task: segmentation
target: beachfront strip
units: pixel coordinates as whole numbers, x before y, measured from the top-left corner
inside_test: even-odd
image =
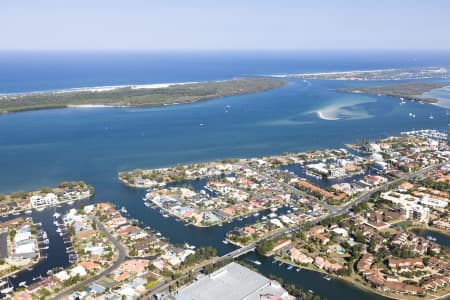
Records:
[[[63,203],[71,203],[75,201],[85,199],[91,197],[94,193],[94,188],[81,181],[72,181],[70,182],[63,182],[58,185],[59,186],[54,188],[42,187],[39,191],[29,192],[14,192],[8,195],[4,195],[0,194],[0,213],[2,217],[6,217],[10,214],[14,215],[18,215],[22,212],[26,212],[27,214],[31,214],[33,209],[40,211],[45,209],[47,207],[57,206]]]

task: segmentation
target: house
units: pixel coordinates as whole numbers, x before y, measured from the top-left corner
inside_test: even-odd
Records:
[[[309,264],[313,262],[314,261],[311,257],[307,256],[294,247],[292,247],[288,252],[289,255],[291,260],[300,264]]]

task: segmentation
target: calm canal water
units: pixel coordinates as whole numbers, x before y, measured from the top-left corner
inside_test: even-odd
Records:
[[[170,218],[163,218],[158,211],[144,206],[142,201],[145,191],[122,186],[117,179],[117,172],[137,168],[151,168],[198,161],[206,161],[231,157],[250,157],[328,147],[341,147],[358,139],[374,139],[398,134],[403,131],[424,128],[446,130],[450,117],[444,108],[427,104],[411,103],[400,105],[398,100],[392,98],[340,93],[334,92],[337,87],[362,85],[366,83],[289,80],[289,84],[281,89],[248,95],[229,97],[186,105],[152,108],[59,109],[18,113],[0,116],[0,193],[37,189],[43,186],[53,186],[65,180],[83,180],[95,187],[96,195],[87,203],[107,201],[126,207],[131,217],[160,232],[173,242],[216,247],[221,255],[234,248],[222,243],[225,233],[234,227],[253,222],[254,217],[221,227],[196,228]],[[127,55],[91,57],[55,55],[22,57],[2,54],[0,58],[0,93],[116,84],[212,80],[249,75],[412,66],[450,64],[450,54],[430,56],[423,54],[407,54],[420,59],[404,60],[405,55],[351,55],[284,55],[224,55],[165,57],[160,59],[138,56],[130,59]],[[272,273],[328,299],[379,299],[339,280],[328,282],[315,273],[287,271],[259,258],[263,263],[260,268],[264,274]],[[28,281],[57,266],[68,266],[61,238],[56,234],[52,219],[53,209],[33,214],[34,222],[41,222],[51,241],[47,259],[31,271],[20,274],[13,282]],[[416,119],[409,117],[410,112],[416,114]],[[327,119],[319,118],[319,112]],[[435,119],[427,118],[432,113]]]

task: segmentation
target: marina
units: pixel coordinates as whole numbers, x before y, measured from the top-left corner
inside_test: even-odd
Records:
[[[2,140],[0,151],[0,163],[3,171],[0,175],[0,190],[4,193],[53,185],[64,178],[81,178],[96,187],[96,195],[91,199],[73,203],[75,208],[82,204],[108,200],[113,202],[118,208],[125,207],[129,215],[157,231],[156,235],[169,237],[172,242],[199,246],[214,246],[221,255],[236,248],[223,241],[225,233],[237,226],[254,223],[256,219],[266,220],[270,211],[224,223],[221,227],[197,228],[161,214],[159,210],[143,200],[146,191],[128,188],[119,184],[115,175],[118,171],[141,167],[162,167],[179,163],[187,163],[231,157],[251,157],[328,147],[342,147],[344,143],[353,143],[357,139],[373,139],[422,128],[434,128],[445,131],[450,120],[444,109],[433,105],[408,102],[405,106],[385,96],[376,97],[376,102],[351,102],[366,96],[348,94],[344,98],[333,90],[338,86],[335,82],[313,81],[311,86],[305,88],[303,81],[292,79],[287,87],[254,95],[247,95],[174,107],[134,109],[57,109],[49,111],[34,111],[21,114],[2,115],[0,119],[0,133]],[[46,257],[35,266],[9,279],[15,287],[24,282],[29,286],[38,277],[56,268],[66,268],[78,258],[72,255],[73,249],[52,207],[38,211],[26,212],[47,236],[48,244],[41,243]],[[262,262],[254,265],[265,275],[274,274],[303,289],[314,291],[316,295],[332,299],[338,294],[343,299],[383,299],[338,280],[326,280],[319,274],[302,269],[288,270],[286,266],[252,254],[241,259]],[[181,68],[178,74],[171,74],[167,80],[178,81],[193,75],[195,80],[228,77],[228,73],[205,73],[206,62],[196,57],[200,70],[194,74]],[[312,112],[343,102],[359,117],[337,115],[339,120],[324,120]],[[308,71],[308,59],[284,70],[275,63],[266,69],[240,69],[232,74],[259,73],[272,73],[301,70]],[[366,67],[367,57],[346,67],[355,69]],[[333,58],[321,57],[327,66],[338,68],[341,62],[333,62]],[[68,203],[55,208],[60,215],[70,207]],[[54,78],[54,88],[63,87],[63,83]],[[387,60],[380,60],[372,65],[381,67]],[[292,208],[281,208],[275,214],[282,214]],[[225,114],[223,108],[229,104],[232,108]],[[268,57],[256,59],[264,65]],[[26,159],[22,161],[13,158],[19,154]],[[2,215],[2,221],[16,217]],[[89,124],[80,124],[81,119],[89,120]],[[80,80],[71,84],[78,86],[84,82]],[[30,83],[29,89],[41,88]],[[199,123],[207,124],[199,131]],[[43,177],[42,169],[50,170]],[[431,236],[440,239],[433,233],[426,233]],[[146,132],[143,138],[140,127]],[[387,61],[397,61],[397,56]],[[408,112],[418,116],[413,119]],[[106,131],[105,126],[113,129]]]

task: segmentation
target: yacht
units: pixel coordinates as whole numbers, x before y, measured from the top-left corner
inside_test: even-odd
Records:
[[[128,212],[126,208],[123,206],[122,207],[120,211],[125,214]]]
[[[222,242],[224,244],[228,244],[228,242],[225,238]]]
[[[429,119],[434,119],[434,116],[431,114],[430,113]]]
[[[322,278],[328,281],[332,280],[331,279],[330,276],[326,275],[327,276],[323,276]]]
[[[259,215],[259,213],[257,213],[253,214],[254,217],[258,217]]]
[[[54,219],[55,218],[58,218],[62,215],[56,212],[53,214]]]
[[[261,261],[255,260],[251,262],[254,263],[256,265],[260,265],[263,263],[259,262]]]
[[[27,210],[26,209],[25,214],[32,214],[32,210]]]

